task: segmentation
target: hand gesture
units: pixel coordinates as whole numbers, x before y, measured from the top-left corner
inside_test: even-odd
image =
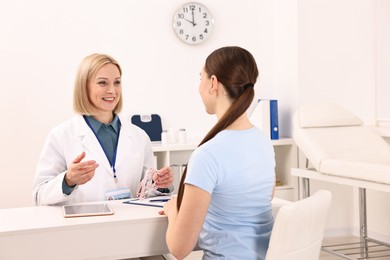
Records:
[[[99,166],[94,160],[90,160],[82,162],[86,155],[85,152],[83,152],[75,158],[72,163],[69,167],[67,172],[65,175],[65,181],[67,185],[71,187],[77,185],[81,185],[86,183],[92,179],[95,173],[95,169]]]
[[[168,188],[172,186],[173,178],[173,173],[171,167],[165,167],[157,171],[153,174],[153,178],[154,184],[156,187],[157,188]]]

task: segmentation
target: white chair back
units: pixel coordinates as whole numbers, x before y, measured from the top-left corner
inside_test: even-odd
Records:
[[[277,213],[274,224],[266,257],[266,260],[315,260],[319,258],[324,232],[326,220],[331,202],[331,193],[326,190],[320,190],[310,197],[304,199],[293,203],[282,206]]]

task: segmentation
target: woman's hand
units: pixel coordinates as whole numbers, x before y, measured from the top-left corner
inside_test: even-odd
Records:
[[[71,187],[77,185],[81,185],[86,183],[92,179],[95,173],[95,169],[99,166],[96,162],[97,161],[91,160],[82,162],[86,155],[85,152],[83,152],[75,158],[69,168],[66,174],[65,175],[65,181],[67,185]]]
[[[153,180],[156,187],[157,188],[168,188],[172,186],[173,180],[173,173],[171,167],[165,167],[157,171],[153,174]]]
[[[172,216],[173,214],[177,215],[177,210],[176,203],[177,205],[177,200],[176,195],[169,200],[169,201],[164,204],[163,211],[159,211],[159,214],[162,215]]]

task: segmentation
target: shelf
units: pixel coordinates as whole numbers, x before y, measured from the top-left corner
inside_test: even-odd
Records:
[[[282,138],[277,140],[272,140],[275,152],[275,161],[276,163],[275,172],[278,178],[285,185],[278,186],[276,187],[275,196],[281,198],[292,201],[297,197],[295,193],[294,181],[290,174],[291,168],[296,167],[297,161],[297,150],[294,142],[292,138]],[[191,142],[183,144],[163,144],[160,142],[152,142],[152,149],[154,153],[157,167],[161,168],[169,165],[173,167],[174,174],[176,181],[175,186],[178,186],[177,180],[180,180],[183,165],[187,164],[192,153],[198,146],[198,142]]]
[[[160,152],[177,151],[181,151],[194,150],[198,147],[198,143],[192,142],[194,143],[176,144],[163,144],[160,142],[152,142],[152,148],[153,152]],[[276,140],[272,140],[272,142],[274,146],[293,145],[294,143],[293,139],[291,138],[284,138]]]
[[[293,138],[283,138],[276,140],[272,140],[273,145],[276,146],[291,145],[295,144],[294,143]]]
[[[198,145],[198,143],[194,143],[176,144],[161,144],[161,142],[152,142],[152,148],[153,152],[159,152],[176,151],[180,151],[195,150]]]
[[[276,186],[276,190],[287,190],[294,189],[294,187],[290,185],[283,185],[281,186]]]

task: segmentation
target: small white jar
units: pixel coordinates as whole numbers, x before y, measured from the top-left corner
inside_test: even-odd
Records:
[[[178,142],[181,144],[185,144],[187,142],[186,137],[186,129],[182,128],[180,130],[179,128],[178,135]]]
[[[168,135],[167,130],[163,130],[161,134],[161,143],[164,145],[168,143]]]
[[[171,127],[169,130],[168,128],[167,135],[167,140],[168,144],[174,144],[175,142],[175,133],[173,129]]]

